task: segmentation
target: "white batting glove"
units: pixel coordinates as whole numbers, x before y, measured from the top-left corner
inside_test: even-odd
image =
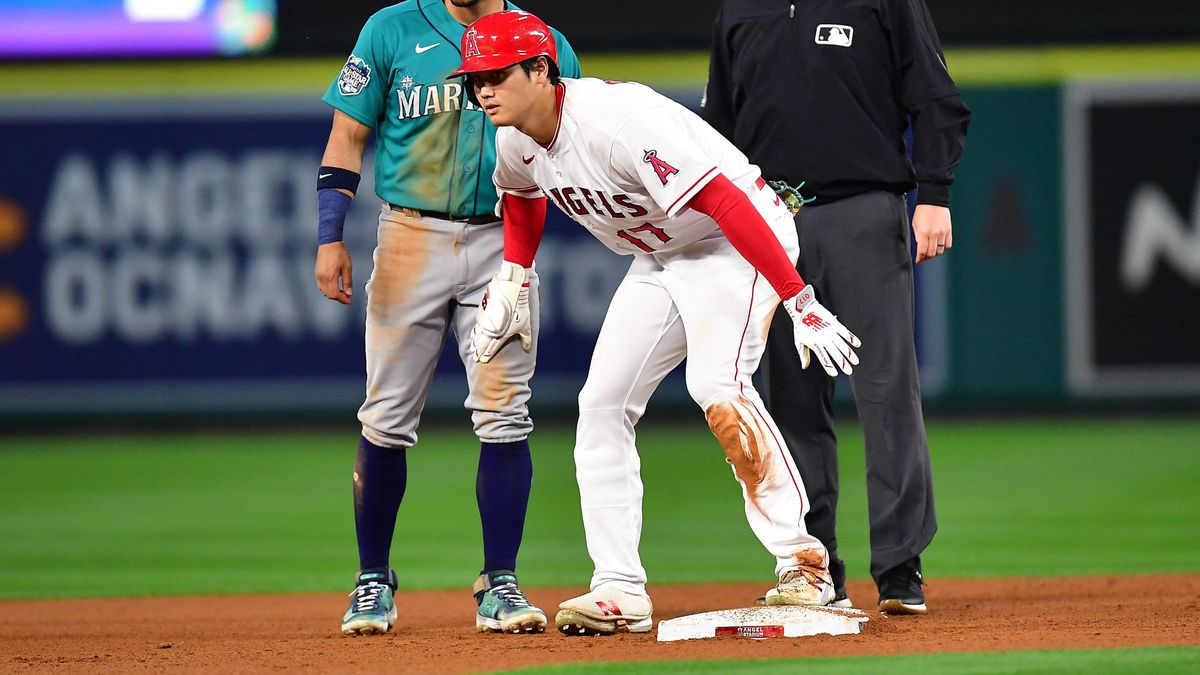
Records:
[[[862,342],[817,301],[811,287],[806,285],[801,292],[783,303],[793,322],[795,343],[800,354],[802,367],[807,368],[811,361],[810,352],[815,353],[823,368],[829,376],[836,377],[838,373],[834,366],[835,360],[839,368],[848,375],[853,371],[852,365],[857,365],[860,361],[851,347],[860,347]]]
[[[531,347],[532,337],[529,304],[529,286],[530,270],[504,260],[500,270],[489,283],[477,313],[476,323],[471,332],[474,359],[478,362],[488,363],[505,343],[514,336],[519,336],[524,350],[528,352]]]

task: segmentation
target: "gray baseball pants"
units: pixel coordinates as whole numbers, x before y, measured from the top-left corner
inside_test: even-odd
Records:
[[[419,419],[448,333],[454,334],[468,380],[468,395],[463,405],[472,412],[473,429],[481,441],[497,443],[524,440],[533,429],[527,406],[534,369],[539,322],[537,274],[531,277],[530,299],[533,339],[531,350],[525,353],[518,338],[507,342],[487,365],[473,361],[470,334],[486,285],[501,266],[503,251],[502,222],[473,225],[425,217],[408,209],[395,209],[384,203],[380,216],[374,271],[367,285],[366,347],[367,395],[358,415],[366,440],[383,447],[406,448],[416,444]]]
[[[806,205],[794,216],[800,243],[799,273],[816,290],[817,299],[834,313],[864,343],[858,351],[861,361],[849,378],[865,438],[867,490],[873,577],[923,552],[937,530],[929,453],[924,425],[914,341],[914,298],[909,219],[903,195],[878,190],[822,205]],[[809,530],[837,557],[835,525],[839,486],[836,433],[832,405],[835,381],[816,364],[802,370],[792,335],[792,323],[781,309],[772,324],[762,371],[767,406],[779,426],[807,488],[812,507],[805,518]]]

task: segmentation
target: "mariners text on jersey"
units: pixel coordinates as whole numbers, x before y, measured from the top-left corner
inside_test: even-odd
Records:
[[[480,108],[471,103],[464,93],[462,84],[456,83],[446,83],[439,85],[430,85],[412,84],[411,78],[406,78],[409,82],[402,82],[401,87],[396,90],[398,101],[398,118],[407,120],[418,117],[462,110],[478,111]]]
[[[492,213],[498,196],[490,179],[495,166],[495,128],[480,109],[468,101],[462,82],[445,79],[462,62],[458,47],[465,29],[447,12],[443,0],[408,0],[377,12],[366,22],[350,57],[322,100],[376,131],[375,162],[375,193],[384,201],[401,206],[444,213],[463,218]],[[561,34],[554,30],[560,69],[564,77],[580,77],[579,60]],[[517,9],[509,2],[505,9]]]

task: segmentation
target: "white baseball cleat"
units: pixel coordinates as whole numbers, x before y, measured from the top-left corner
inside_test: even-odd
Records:
[[[562,602],[555,622],[559,631],[565,635],[609,635],[619,632],[642,633],[648,632],[653,628],[652,603],[648,596],[631,594],[617,589],[601,586],[590,593]]]
[[[826,567],[802,566],[796,569],[786,570],[782,573],[778,584],[765,594],[765,605],[774,605],[826,606],[833,602],[836,594],[830,573]]]

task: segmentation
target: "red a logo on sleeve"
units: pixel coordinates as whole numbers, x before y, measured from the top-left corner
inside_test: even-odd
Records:
[[[644,150],[644,154],[643,161],[651,165],[663,185],[667,184],[668,179],[671,175],[679,173],[679,170],[658,157],[656,150],[652,149],[650,150]]]

